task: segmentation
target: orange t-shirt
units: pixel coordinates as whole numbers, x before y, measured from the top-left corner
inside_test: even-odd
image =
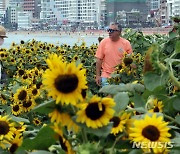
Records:
[[[108,37],[108,38],[103,39],[100,43],[96,52],[95,58],[96,57],[103,60],[102,65],[102,72],[101,77],[104,77],[109,78],[112,72],[115,71],[115,66],[116,66],[121,63],[121,61],[124,55],[124,53],[128,53],[128,54],[132,53],[132,49],[131,45],[129,41],[121,37],[120,38],[118,41],[114,42]]]

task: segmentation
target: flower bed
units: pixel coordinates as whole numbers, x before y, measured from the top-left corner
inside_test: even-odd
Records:
[[[117,153],[171,153],[178,152],[180,140],[179,134],[180,118],[179,114],[180,110],[180,91],[179,70],[180,62],[179,58],[180,54],[180,28],[178,24],[175,30],[169,33],[169,37],[157,34],[144,36],[142,32],[135,32],[128,28],[123,37],[127,38],[131,43],[134,51],[133,55],[124,55],[123,63],[115,68],[116,70],[108,81],[111,84],[100,89],[95,83],[95,60],[94,56],[97,48],[97,44],[87,47],[84,41],[79,47],[76,43],[72,46],[64,44],[57,46],[34,40],[26,42],[22,41],[18,44],[12,43],[11,49],[1,49],[0,54],[4,72],[6,76],[2,81],[0,103],[0,152],[22,153],[66,153],[70,154],[77,153],[108,153],[112,154]],[[111,94],[111,98],[105,97]]]

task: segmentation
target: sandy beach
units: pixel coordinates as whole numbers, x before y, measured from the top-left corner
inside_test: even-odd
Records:
[[[7,32],[8,35],[13,34],[27,35],[29,34],[37,36],[69,36],[67,35],[72,36],[83,36],[81,35],[86,36],[101,36],[103,37],[108,36],[108,32],[107,32],[104,30],[90,30],[86,31],[74,32],[56,31],[11,31]],[[164,35],[168,34],[168,32],[172,29],[170,28],[162,28],[156,27],[158,28],[145,28],[135,29],[135,31],[142,31],[144,35],[159,34],[166,34]]]

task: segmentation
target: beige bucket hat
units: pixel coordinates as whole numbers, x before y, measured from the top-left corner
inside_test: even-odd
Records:
[[[2,26],[0,24],[0,37],[4,37],[7,38],[6,33],[6,29]]]

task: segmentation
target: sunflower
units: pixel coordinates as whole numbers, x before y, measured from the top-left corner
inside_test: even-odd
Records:
[[[23,111],[26,112],[28,112],[36,106],[36,104],[33,98],[31,98],[22,102]]]
[[[25,71],[21,68],[18,69],[18,74],[19,76],[23,76],[25,73]]]
[[[15,130],[14,125],[14,124],[10,122],[10,118],[7,117],[9,116],[3,116],[3,118],[0,114],[0,140],[4,139],[2,138],[11,139],[13,136],[13,134]]]
[[[15,134],[22,133],[26,130],[27,126],[23,124],[25,123],[23,122],[19,122],[18,125],[15,126],[16,132],[15,130]]]
[[[19,134],[16,134],[14,138],[8,143],[10,144],[9,151],[10,153],[14,153],[18,148],[19,147],[20,147],[23,141],[23,138],[21,133],[17,133]]]
[[[139,120],[135,120],[134,123],[134,127],[130,128],[132,132],[130,132],[129,136],[132,141],[141,143],[141,142],[149,144],[158,145],[158,143],[162,143],[162,144],[166,142],[170,142],[170,138],[169,138],[171,135],[168,131],[170,128],[167,127],[168,123],[163,121],[163,117],[161,116],[157,117],[156,114],[153,114],[152,117],[146,115],[144,119]],[[163,148],[158,148],[157,146],[153,146],[153,149],[154,153],[160,153],[166,149]],[[142,149],[145,151],[150,151],[150,149],[146,148],[147,149]]]
[[[62,118],[59,110],[57,109],[54,110],[54,111],[48,114],[48,115],[51,119],[51,122],[61,123],[62,122]]]
[[[114,116],[110,121],[114,122],[113,123],[113,127],[111,131],[111,133],[115,135],[119,133],[120,132],[122,132],[125,127],[126,121],[129,119],[130,115],[131,114],[129,114],[125,112],[126,113],[124,113],[120,116]]]
[[[73,151],[71,146],[69,142],[66,138],[64,138],[62,130],[62,128],[60,128],[60,127],[56,122],[53,127],[52,127],[55,133],[57,133],[59,142],[60,142],[61,147],[66,153],[67,154],[75,154],[75,152]]]
[[[153,101],[153,105],[152,109],[149,110],[149,112],[162,112],[162,109],[164,105],[163,106],[162,101],[158,101],[158,99],[154,99]]]
[[[39,126],[37,125],[41,125],[41,121],[37,118],[34,118],[33,121],[34,125]]]
[[[22,104],[21,104],[17,102],[13,102],[15,103],[11,104],[11,110],[12,114],[16,116],[22,113],[23,109],[22,111]]]
[[[52,112],[48,114],[51,119],[51,122],[55,122],[62,125],[63,126],[67,126],[67,129],[70,131],[78,132],[79,128],[79,126],[75,123],[74,122],[71,118],[69,114],[61,112],[61,110],[59,106],[58,108],[57,108]]]
[[[0,101],[2,105],[3,105],[7,104],[7,100],[5,96],[6,95],[0,94]]]
[[[66,113],[62,113],[61,115],[62,119],[62,126],[67,126],[67,129],[70,131],[78,132],[79,130],[79,126],[72,120],[70,115]]]
[[[31,97],[32,95],[35,100],[40,94],[40,91],[35,87],[37,86],[32,86],[34,87],[30,88],[30,91]]]
[[[108,124],[111,118],[112,118],[115,111],[111,108],[116,105],[115,104],[114,100],[111,98],[101,98],[97,96],[93,96],[90,100],[89,103],[84,103],[80,105],[81,111],[80,109],[77,113],[77,117],[78,116],[76,120],[77,122],[86,123],[87,126],[90,127],[95,128],[102,127]]]
[[[43,75],[43,83],[48,91],[48,95],[54,97],[52,98],[56,100],[56,104],[57,103],[61,102],[62,104],[66,103],[67,104],[71,103],[71,104],[75,105],[78,100],[82,100],[83,99],[81,93],[82,89],[86,89],[87,88],[86,83],[87,83],[85,73],[86,70],[81,68],[83,67],[80,65],[77,66],[77,68],[75,63],[66,64],[62,62],[58,61],[58,64],[55,64],[55,62],[49,62],[51,65],[51,69],[47,69]],[[52,65],[53,63],[53,67]]]
[[[28,89],[26,87],[22,87],[18,89],[14,95],[14,101],[17,102],[26,100],[28,97]]]
[[[48,56],[50,57],[46,60],[46,64],[47,63],[49,68],[52,69],[56,69],[57,68],[58,70],[59,67],[63,69],[63,66],[65,66],[65,63],[63,63],[62,58],[63,57],[56,55],[58,54],[51,54],[51,55]]]
[[[6,146],[8,142],[6,142],[8,141],[3,139],[1,140],[0,138],[0,148],[5,149],[6,149]]]

